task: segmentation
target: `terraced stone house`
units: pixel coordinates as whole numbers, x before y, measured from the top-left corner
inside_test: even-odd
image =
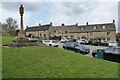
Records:
[[[50,37],[59,36],[62,38],[65,37],[65,38],[78,39],[89,39],[87,40],[96,39],[108,41],[116,41],[116,33],[115,20],[112,20],[114,21],[110,23],[96,24],[88,24],[88,23],[87,21],[86,25],[78,25],[78,23],[77,23],[73,25],[66,25],[63,23],[59,26],[53,26],[52,23],[51,23],[47,25],[41,25],[39,23],[39,26],[37,26],[28,27],[24,30],[26,31],[26,35],[30,35],[30,34],[35,36],[37,37],[49,39]]]

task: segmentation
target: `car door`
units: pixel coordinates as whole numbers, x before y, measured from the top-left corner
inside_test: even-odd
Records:
[[[113,61],[114,57],[113,55],[114,49],[113,47],[109,48],[108,48],[104,50],[105,54],[104,52],[104,59],[107,60]]]

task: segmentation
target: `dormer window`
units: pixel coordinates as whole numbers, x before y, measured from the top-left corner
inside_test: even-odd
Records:
[[[103,29],[105,29],[105,26],[102,26]]]
[[[96,29],[96,26],[94,26],[93,29]]]

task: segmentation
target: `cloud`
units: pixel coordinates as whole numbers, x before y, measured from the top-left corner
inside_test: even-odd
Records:
[[[2,8],[6,10],[13,11],[18,11],[18,9],[20,5],[24,5],[26,11],[35,12],[33,11],[37,12],[35,11],[45,10],[40,8],[46,3],[38,2],[40,3],[34,2],[5,2],[3,3],[2,4]]]
[[[118,2],[120,0],[1,0],[1,2]]]
[[[86,23],[87,22],[91,23],[89,24],[96,23],[103,23],[112,22],[113,18],[114,20],[115,18],[117,24],[117,22],[117,2],[108,2],[105,0],[107,2],[94,2],[95,0],[92,0],[93,2],[89,1],[85,0],[86,2],[82,1],[84,2],[77,1],[79,2],[49,2],[45,0],[43,1],[45,2],[8,2],[2,3],[2,9],[4,13],[2,18],[0,18],[1,21],[3,21],[9,16],[11,16],[17,19],[19,23],[19,16],[18,9],[21,4],[23,4],[25,8],[24,21],[24,25],[27,26],[35,25],[40,23],[43,24],[51,22],[53,22],[53,25],[60,25],[62,23],[68,24],[72,24],[79,23],[81,25]],[[53,1],[55,0],[51,0]],[[97,0],[99,1],[101,0]],[[116,27],[117,25],[116,23]]]

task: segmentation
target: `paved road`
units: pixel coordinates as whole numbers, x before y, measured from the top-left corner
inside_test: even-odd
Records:
[[[103,49],[108,47],[101,46],[97,46],[87,45],[83,45],[89,48],[90,49],[90,53],[85,56],[89,56],[92,57],[92,51],[96,49]]]
[[[85,55],[88,56],[92,57],[92,51],[96,49],[103,49],[108,47],[101,46],[97,46],[87,45],[83,45],[89,48],[90,49],[90,53]],[[57,47],[61,48],[62,48],[62,47],[64,43],[59,42],[59,46]]]

